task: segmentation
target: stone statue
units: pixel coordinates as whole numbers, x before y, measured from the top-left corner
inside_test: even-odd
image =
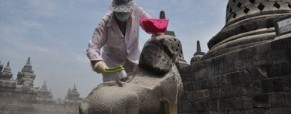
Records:
[[[177,51],[180,46],[180,41],[173,36],[167,35],[162,35],[155,37],[155,36],[145,44],[141,54],[138,70],[134,73],[129,75],[125,81],[115,81],[105,82],[99,85],[89,94],[87,98],[80,103],[79,112],[81,114],[177,114],[177,103],[178,99],[182,93],[183,88],[180,76],[178,69],[176,65],[180,52]]]

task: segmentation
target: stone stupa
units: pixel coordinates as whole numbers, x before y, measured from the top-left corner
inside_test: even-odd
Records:
[[[179,113],[182,114],[194,113],[201,114],[291,114],[291,39],[290,35],[281,36],[276,33],[275,24],[277,20],[291,15],[291,0],[229,0],[226,12],[226,23],[222,30],[215,35],[208,43],[209,51],[197,62],[182,69],[181,73],[184,86],[184,93],[179,103]]]

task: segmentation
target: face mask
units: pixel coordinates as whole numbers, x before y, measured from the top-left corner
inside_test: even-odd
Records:
[[[115,17],[120,21],[122,22],[127,21],[130,16],[131,13],[123,12],[114,12]]]

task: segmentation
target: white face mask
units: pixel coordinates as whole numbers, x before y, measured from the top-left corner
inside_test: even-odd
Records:
[[[115,17],[120,21],[123,22],[127,21],[129,18],[131,13],[129,12],[114,12]]]

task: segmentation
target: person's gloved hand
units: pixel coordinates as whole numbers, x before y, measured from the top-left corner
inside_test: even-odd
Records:
[[[106,65],[107,64],[102,61],[97,61],[99,62],[95,63],[94,67],[93,65],[93,70],[98,73],[103,73],[106,68],[107,70],[108,66]]]

